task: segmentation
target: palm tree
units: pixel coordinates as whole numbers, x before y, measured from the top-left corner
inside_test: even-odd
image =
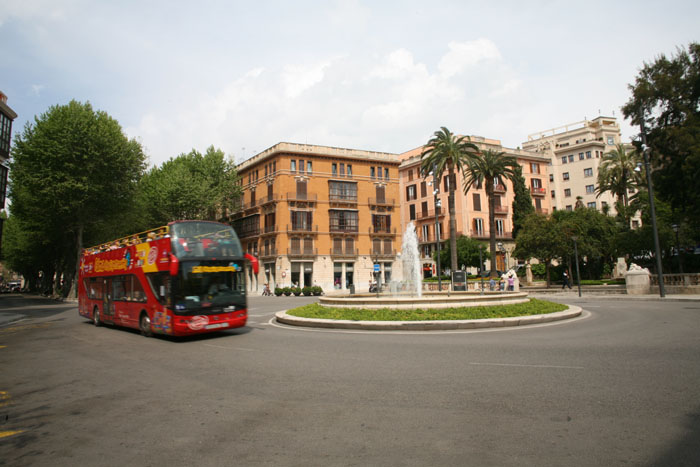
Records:
[[[456,223],[455,192],[456,179],[455,171],[463,171],[463,167],[478,150],[477,146],[471,143],[469,136],[456,136],[445,127],[441,127],[427,143],[421,155],[421,172],[425,180],[432,171],[437,181],[442,180],[443,172],[447,170],[449,193],[448,199],[450,244],[451,258],[451,270],[455,272],[458,268],[456,240],[457,242]],[[440,189],[437,185],[434,189]]]
[[[596,192],[598,197],[605,192],[610,192],[617,197],[617,202],[622,204],[626,209],[629,204],[628,191],[638,186],[641,180],[639,173],[635,171],[639,158],[636,150],[628,152],[623,144],[617,144],[615,149],[603,155],[598,171],[598,175]],[[627,225],[629,225],[628,213],[625,208]]]
[[[484,185],[488,200],[489,212],[489,220],[490,248],[491,258],[496,258],[497,252],[496,248],[495,203],[494,188],[496,180],[502,181],[504,178],[512,181],[515,178],[518,165],[516,158],[511,156],[504,156],[504,152],[499,152],[490,150],[486,150],[469,161],[466,168],[465,175],[464,188],[465,194],[474,185],[479,186]],[[496,277],[496,273],[495,264],[491,265],[491,277]]]

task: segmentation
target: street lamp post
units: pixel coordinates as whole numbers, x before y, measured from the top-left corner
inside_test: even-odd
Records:
[[[484,291],[483,270],[483,246],[479,244],[479,252],[480,260],[479,271],[481,286],[481,290],[480,294],[484,296]]]
[[[662,265],[659,239],[656,218],[652,179],[651,174],[649,157],[650,149],[647,145],[644,118],[644,109],[640,106],[640,126],[642,142],[642,150],[647,181],[649,197],[653,235],[655,247],[655,253],[658,273],[659,291],[661,298],[665,297],[665,291]]]
[[[438,177],[436,172],[436,168],[437,167],[433,166],[433,171],[430,172],[433,176],[433,189],[434,199],[435,221],[436,250],[436,257],[438,281],[438,291],[441,292],[441,274],[440,251],[440,236],[439,221],[438,208],[440,208],[440,201],[438,197],[439,189],[439,184]]]
[[[679,273],[683,275],[683,269],[681,257],[681,252],[679,240],[679,235],[680,225],[676,224],[672,224],[672,227],[675,233],[676,239],[676,251],[678,259]]]
[[[572,238],[572,239],[574,243],[575,257],[576,267],[577,278],[578,292],[578,296],[581,297],[581,286],[580,277],[579,264],[577,248],[577,240],[578,238],[575,234]]]

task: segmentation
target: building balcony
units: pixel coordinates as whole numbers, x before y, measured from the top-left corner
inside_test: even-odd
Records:
[[[293,193],[287,193],[286,199],[289,201],[302,201],[315,202],[317,199],[317,193],[299,193],[295,192]]]
[[[544,208],[535,208],[536,212],[540,214],[548,214],[548,209]]]
[[[273,248],[274,249],[270,249],[266,250],[264,249],[260,251],[260,259],[263,260],[267,260],[274,259],[278,254],[277,250]]]
[[[497,215],[507,215],[509,211],[509,210],[508,206],[495,206],[494,209],[494,213]]]
[[[388,235],[393,236],[397,234],[397,230],[395,227],[393,228],[381,226],[373,226],[368,229],[369,234],[376,235]]]
[[[358,203],[356,194],[347,194],[329,193],[329,204],[355,205]]]
[[[494,185],[494,193],[505,193],[506,191],[506,186],[503,184],[496,184],[498,185]]]
[[[359,254],[359,250],[355,248],[356,249],[336,248],[330,248],[330,255],[334,258],[356,258]]]
[[[426,211],[421,211],[416,213],[417,220],[434,219],[436,215],[436,214],[434,210],[428,210]],[[444,217],[446,212],[441,209],[440,208],[437,212],[438,219],[439,218]]]
[[[331,222],[329,226],[330,232],[345,233],[358,233],[358,225],[355,223],[337,223]]]
[[[263,229],[262,234],[276,234],[278,231],[276,224],[271,226],[265,226]]]
[[[544,197],[546,194],[546,189],[541,187],[530,187],[530,192],[532,196],[539,196]]]
[[[242,204],[242,210],[247,211],[258,208],[258,200],[252,200],[250,201]]]
[[[318,225],[298,224],[288,224],[286,227],[287,232],[302,233],[314,233],[314,234],[318,233]]]
[[[485,240],[490,239],[489,233],[484,230],[471,230],[469,235],[473,238]],[[496,231],[496,239],[503,240],[512,240],[512,232],[500,232]]]
[[[396,250],[392,249],[390,250],[372,250],[371,253],[371,258],[374,260],[379,259],[392,258],[396,256]]]
[[[313,248],[288,248],[287,252],[287,256],[292,257],[313,257],[318,256],[318,250]]]
[[[372,197],[368,198],[368,204],[371,206],[393,207],[397,206],[396,205],[395,199],[391,198],[375,198]]]
[[[237,235],[241,238],[247,238],[260,235],[260,229],[259,227],[257,228],[247,229],[239,231],[237,231]]]
[[[273,194],[268,196],[263,197],[258,200],[258,205],[262,206],[265,205],[279,201],[283,200],[282,199],[281,195],[277,194]]]

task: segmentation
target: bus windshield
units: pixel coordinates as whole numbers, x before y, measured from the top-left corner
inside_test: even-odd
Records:
[[[187,221],[185,222],[176,222],[170,225],[170,232],[172,249],[178,259],[195,258],[220,258],[225,257],[232,258],[239,258],[243,256],[241,245],[235,232],[230,226],[221,223],[201,221]]]
[[[245,307],[246,303],[245,292],[245,279],[242,261],[229,261],[184,261],[180,263],[180,269],[174,293],[175,312],[221,313],[223,308],[230,306]]]

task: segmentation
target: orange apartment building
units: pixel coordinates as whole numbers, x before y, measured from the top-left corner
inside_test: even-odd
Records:
[[[424,148],[420,147],[399,155],[401,163],[399,170],[401,201],[401,218],[403,228],[412,220],[415,224],[425,276],[430,276],[434,270],[434,262],[431,255],[436,248],[436,216],[432,182],[433,176],[423,179],[420,173],[420,156]],[[546,214],[552,211],[548,188],[550,158],[533,152],[501,147],[501,141],[472,136],[471,141],[481,148],[502,151],[508,156],[513,156],[523,168],[523,174],[537,211]],[[473,188],[465,195],[463,191],[463,177],[460,172],[457,176],[456,199],[457,227],[458,235],[463,235],[489,242],[488,201],[484,188]],[[515,245],[512,235],[512,205],[514,194],[511,181],[498,180],[496,187],[496,237],[502,250],[495,259],[495,268],[502,271],[514,266],[516,262],[511,256]],[[439,193],[440,205],[437,215],[440,239],[443,243],[449,237],[448,186],[448,177],[444,176],[440,182]],[[449,264],[441,267],[449,268]],[[487,261],[487,268],[491,268]]]
[[[258,258],[260,263],[259,275],[248,277],[249,291],[261,291],[266,282],[271,289],[296,284],[300,287],[315,285],[321,286],[326,293],[368,290],[375,264],[379,265],[383,283],[400,277],[401,271],[396,262],[401,243],[399,204],[399,160],[396,154],[282,142],[237,165],[243,190],[242,202],[230,219],[241,240],[244,250]]]

